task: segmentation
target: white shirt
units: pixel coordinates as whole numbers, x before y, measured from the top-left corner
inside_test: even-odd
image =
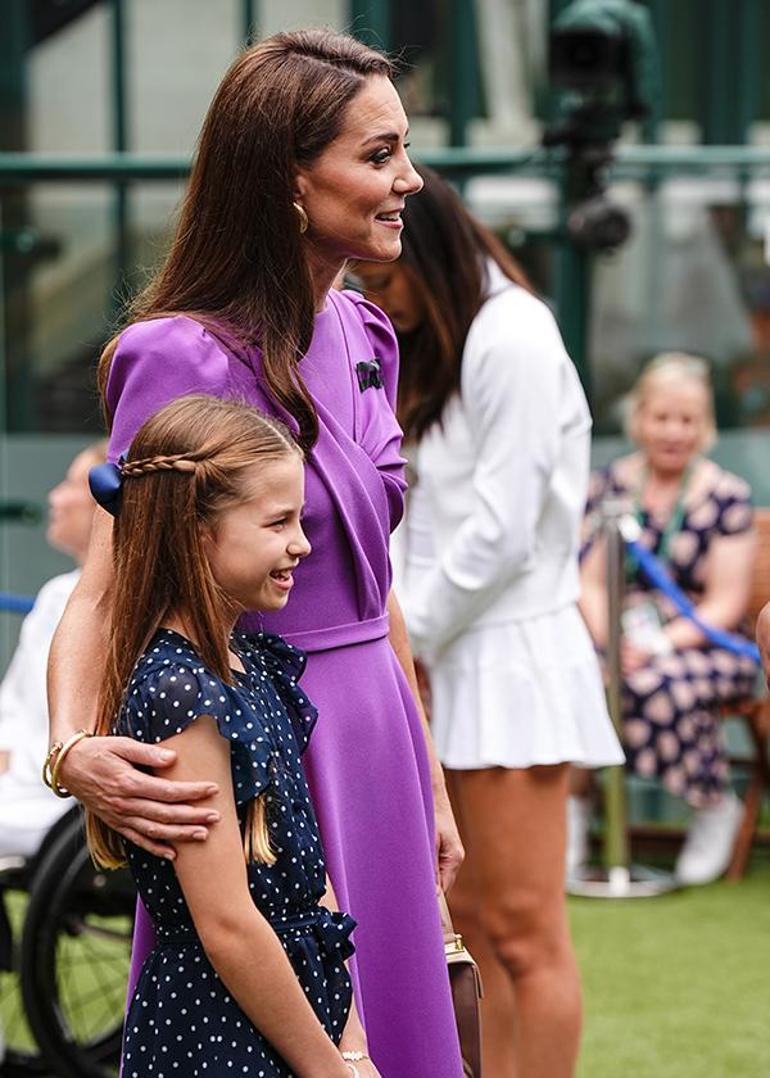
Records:
[[[71,803],[56,799],[42,784],[41,771],[48,744],[48,712],[46,682],[46,670],[52,638],[70,595],[80,575],[80,569],[52,578],[39,591],[32,610],[23,621],[18,644],[0,686],[0,750],[10,751],[9,771],[0,776],[0,796],[11,780],[17,794],[23,785],[49,799],[53,806],[68,809]]]
[[[495,263],[489,263],[489,295],[470,327],[462,357],[461,390],[446,405],[441,426],[435,424],[418,444],[415,459],[417,482],[410,495],[403,608],[416,654],[433,657],[468,628],[529,618],[561,609],[577,600],[579,593],[577,555],[589,473],[591,417],[577,373],[565,349],[555,320],[545,304],[504,276]]]

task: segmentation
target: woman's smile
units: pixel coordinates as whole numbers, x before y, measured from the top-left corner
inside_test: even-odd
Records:
[[[403,207],[397,210],[383,212],[374,217],[377,222],[387,227],[396,229],[400,231],[404,226],[401,215]]]

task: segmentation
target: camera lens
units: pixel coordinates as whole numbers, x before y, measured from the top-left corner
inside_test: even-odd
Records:
[[[574,207],[567,220],[567,229],[575,244],[588,249],[611,250],[622,245],[628,238],[631,232],[631,223],[629,215],[625,209],[611,202],[603,194],[586,200]]]
[[[555,83],[576,89],[606,89],[622,77],[624,71],[622,42],[620,38],[595,31],[557,30],[551,34],[550,65],[551,78]]]

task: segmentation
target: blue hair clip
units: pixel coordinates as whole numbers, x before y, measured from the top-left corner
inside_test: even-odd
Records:
[[[122,466],[125,458],[121,457],[117,464],[105,463],[96,466],[90,469],[88,478],[90,490],[96,502],[112,515],[116,516],[120,507],[123,482]]]

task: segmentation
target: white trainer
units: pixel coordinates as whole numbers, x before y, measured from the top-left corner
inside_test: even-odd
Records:
[[[567,801],[567,832],[566,855],[566,876],[569,880],[588,861],[588,834],[592,808],[592,804],[589,798],[570,796]]]
[[[695,810],[684,844],[678,856],[674,871],[677,882],[686,886],[707,884],[721,877],[729,865],[734,844],[743,817],[743,803],[731,789],[718,803]]]

